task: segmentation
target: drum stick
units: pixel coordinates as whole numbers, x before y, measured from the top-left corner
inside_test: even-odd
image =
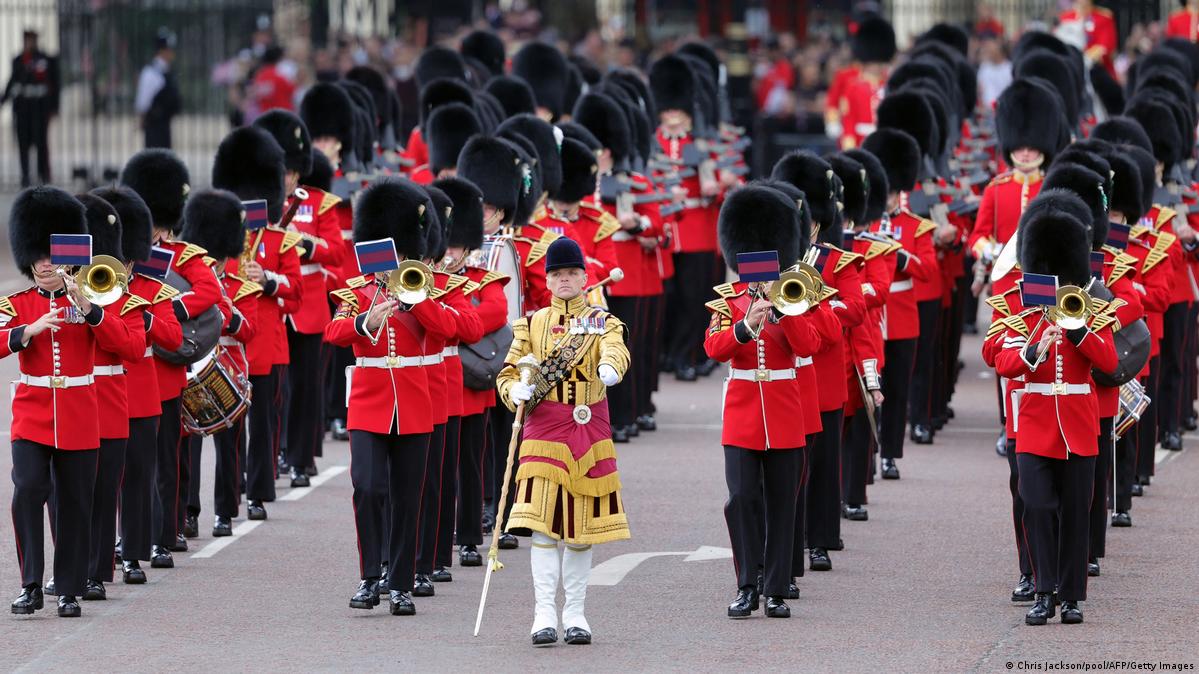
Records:
[[[597,283],[585,289],[582,294],[586,295],[595,290],[603,287],[611,283],[620,282],[624,277],[624,273],[622,269],[618,267],[612,269],[608,277]]]

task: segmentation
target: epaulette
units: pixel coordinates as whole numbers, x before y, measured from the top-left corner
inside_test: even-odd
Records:
[[[328,192],[324,192],[320,203],[317,210],[318,215],[322,215],[342,201],[340,197]]]
[[[463,293],[468,294],[475,292],[490,283],[498,281],[503,282],[510,280],[508,276],[494,271],[489,271],[477,282],[471,282],[471,286]]]
[[[1005,316],[991,323],[985,335],[985,339],[989,339],[993,337],[997,334],[1004,331],[1008,328],[1006,321],[1007,316]]]
[[[1176,215],[1176,211],[1166,206],[1160,206],[1159,208],[1157,217],[1154,223],[1154,230],[1159,231],[1166,224],[1172,221]]]
[[[722,315],[731,318],[732,314],[731,310],[726,299],[720,298],[706,303],[705,306],[711,311]]]
[[[205,265],[211,268],[215,268],[217,261],[216,259],[210,256],[205,255],[202,259]]]
[[[834,287],[830,285],[824,285],[820,296],[817,302],[823,302],[831,298],[839,293],[839,290]]]
[[[988,187],[995,185],[1000,185],[1012,181],[1014,177],[1013,173],[1009,171],[996,176],[988,183]]]
[[[150,302],[139,296],[135,295],[130,295],[128,299],[121,309],[119,313],[123,316],[134,310],[144,307],[150,306]]]
[[[1095,315],[1103,313],[1108,309],[1110,302],[1096,297],[1091,297],[1091,313]]]
[[[260,293],[264,290],[262,286],[256,283],[235,275],[229,275],[239,281],[241,284],[232,300],[236,302],[248,296]]]
[[[302,235],[297,232],[279,230],[283,235],[283,239],[279,250],[280,254],[285,253],[298,245],[303,239]]]
[[[192,258],[198,255],[203,256],[207,254],[207,252],[204,248],[188,243],[177,257],[176,264],[181,265],[185,263]]]
[[[468,277],[456,274],[448,274],[445,290],[447,293],[465,284],[470,282]]]
[[[547,251],[550,243],[561,236],[546,229],[533,225],[528,225],[525,227],[532,227],[542,231],[540,236],[537,240],[527,237],[515,237],[530,244],[530,250],[524,262],[525,266],[531,266],[543,258]]]
[[[1147,253],[1141,270],[1142,275],[1146,273],[1160,263],[1168,258],[1167,254],[1163,250],[1159,250],[1155,248],[1151,248]]]
[[[1000,320],[1004,325],[1025,337],[1029,337],[1030,329],[1025,320],[1038,310],[1034,309],[1028,309],[1018,314],[1006,317]]]
[[[468,280],[464,287],[463,294],[468,295],[472,293],[476,290],[482,286],[480,284],[473,281]]]
[[[177,289],[164,283],[160,287],[153,300],[153,304],[172,299],[180,294]]]
[[[1103,314],[1094,316],[1090,321],[1089,326],[1093,331],[1097,331],[1109,326],[1117,320],[1114,314]]]
[[[826,246],[831,250],[835,250],[841,254],[834,268],[834,273],[837,273],[850,264],[854,264],[860,267],[864,263],[865,259],[861,254],[843,250],[835,246]]]
[[[921,218],[916,230],[916,236],[921,236],[927,233],[929,233],[935,230],[937,226],[933,221]]]
[[[1119,265],[1132,266],[1136,264],[1138,260],[1133,256],[1122,250],[1118,250],[1117,249],[1114,262]]]
[[[352,289],[363,287],[370,283],[370,280],[364,275],[349,278],[346,282],[348,287]]]
[[[868,261],[885,254],[891,250],[891,244],[880,241],[871,241],[869,247],[863,257]]]
[[[1142,225],[1133,225],[1130,229],[1129,236],[1131,240],[1139,239],[1151,230],[1149,228]]]
[[[1129,265],[1117,262],[1113,265],[1105,283],[1109,287],[1111,286],[1122,278],[1131,274],[1135,271],[1135,268]],[[1136,261],[1134,257],[1133,261]]]
[[[602,210],[602,215],[598,218],[599,225],[593,239],[597,243],[608,238],[621,229],[621,226],[618,220],[608,212]]]
[[[713,287],[718,296],[722,298],[728,298],[735,297],[739,294],[732,283],[726,283]]]
[[[985,303],[1003,316],[1003,317],[1011,316],[1011,307],[1006,297],[1013,292],[1019,292],[1019,286],[1014,286],[1007,291],[1001,294],[993,295],[986,300]]]
[[[1107,303],[1102,308],[1094,313],[1105,315],[1115,315],[1119,308],[1128,304],[1125,300],[1119,298],[1115,298]]]
[[[1168,232],[1157,232],[1157,238],[1153,245],[1153,249],[1158,251],[1165,252],[1177,239],[1176,235]]]
[[[330,294],[339,301],[349,304],[356,310],[359,308],[359,301],[357,295],[350,288],[343,288],[331,292]]]
[[[447,295],[448,291],[443,289],[433,288],[428,293],[428,299],[438,300]]]
[[[0,313],[7,315],[11,317],[16,317],[17,311],[12,303],[11,299],[7,296],[0,297]]]

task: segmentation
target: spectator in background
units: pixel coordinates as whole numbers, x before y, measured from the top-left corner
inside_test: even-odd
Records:
[[[276,108],[293,111],[296,87],[294,64],[289,66],[283,62],[283,48],[273,44],[264,51],[261,65],[255,74],[250,89],[250,99],[245,120],[246,125],[251,123],[264,112]]]
[[[172,148],[171,121],[180,111],[182,106],[181,96],[172,71],[172,64],[175,57],[176,35],[164,27],[159,29],[155,42],[156,53],[152,61],[143,68],[140,74],[135,95],[135,108],[139,121],[139,127],[143,130],[145,147],[150,148],[155,147]]]
[[[977,7],[976,18],[973,28],[974,35],[982,40],[988,37],[1002,39],[1005,35],[1005,29],[1004,25],[996,16],[993,8],[989,2],[980,2]]]
[[[1199,41],[1199,0],[1183,0],[1182,8],[1170,14],[1167,22],[1166,37],[1179,37],[1194,42]]]
[[[781,48],[778,38],[772,34],[768,39],[766,50],[766,62],[761,65],[762,73],[755,86],[755,99],[759,109],[771,115],[771,105],[776,107],[782,104],[782,100],[791,92],[796,83],[795,71],[785,52]]]
[[[985,108],[990,109],[1000,95],[1012,81],[1012,63],[1008,60],[1003,41],[996,35],[980,33],[979,56],[980,62],[978,67],[977,80],[981,103]]]
[[[46,54],[38,48],[38,34],[31,29],[23,32],[23,49],[12,61],[10,79],[0,99],[0,106],[11,98],[13,102],[13,114],[18,146],[18,156],[22,188],[32,185],[29,170],[29,154],[31,148],[36,148],[38,178],[45,185],[51,181],[50,160],[48,148],[48,130],[50,119],[57,114],[59,99],[59,81],[57,59]]]
[[[618,68],[637,68],[640,64],[638,58],[638,52],[634,38],[625,37],[621,39],[618,44],[615,54],[615,66]]]

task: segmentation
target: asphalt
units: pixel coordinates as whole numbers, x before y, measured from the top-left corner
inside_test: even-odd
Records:
[[[869,522],[842,522],[846,550],[833,553],[834,571],[806,574],[790,620],[728,620],[724,612],[736,589],[722,509],[726,494],[719,441],[720,380],[715,376],[690,385],[665,379],[658,397],[660,430],[619,447],[619,459],[633,539],[596,547],[596,565],[630,553],[679,553],[648,557],[612,585],[592,585],[586,610],[596,638],[592,646],[534,649],[529,645],[532,599],[527,547],[501,554],[505,569],[494,575],[481,635],[471,637],[484,571],[454,567],[454,583],[436,585],[437,597],[418,600],[416,617],[391,617],[384,606],[372,611],[350,610],[347,602],[358,584],[347,444],[326,442],[321,485],[296,491],[279,482],[281,500],[269,505],[270,519],[214,551],[210,546],[212,450],[206,447],[202,477],[205,497],[201,534],[170,570],[149,570],[146,586],[109,585],[109,600],[84,604],[82,619],[58,619],[52,607],[32,617],[0,617],[0,670],[37,672],[51,670],[305,671],[494,670],[738,671],[752,669],[864,672],[986,672],[1114,662],[1199,663],[1194,624],[1198,612],[1199,560],[1194,552],[1199,535],[1199,451],[1166,454],[1147,496],[1134,500],[1134,528],[1111,530],[1102,576],[1091,580],[1083,625],[1024,626],[1024,607],[1011,604],[1008,595],[1017,575],[1011,530],[1006,463],[992,451],[997,427],[992,383],[978,362],[978,338],[968,338],[962,349],[967,364],[955,403],[956,419],[928,446],[908,446],[898,482],[877,482],[869,491]],[[20,591],[11,522],[0,517],[0,590]],[[16,360],[0,360],[0,381],[15,377]],[[2,480],[0,501],[11,500],[11,482]],[[8,429],[8,405],[0,409],[0,429]],[[0,473],[8,473],[12,459],[0,455]],[[16,278],[6,264],[0,283]]]

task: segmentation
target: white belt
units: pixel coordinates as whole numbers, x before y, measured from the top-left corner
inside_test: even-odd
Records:
[[[125,374],[125,371],[122,365],[112,365],[108,366],[95,366],[93,370],[93,376],[97,377],[102,376],[116,376]]]
[[[813,359],[810,357],[797,357],[795,363],[796,361],[796,367],[799,368],[809,366],[813,364]]]
[[[64,389],[82,386],[92,385],[94,382],[94,376],[90,374],[82,376],[31,376],[23,373],[18,377],[18,382],[28,386],[44,388]]]
[[[301,275],[305,276],[319,273],[324,269],[320,263],[312,263],[310,264],[305,264],[300,266]]]
[[[421,365],[427,366],[430,365],[434,365],[443,363],[444,359],[442,352],[437,354],[427,355],[420,357]]]
[[[445,346],[440,355],[443,358],[455,357],[459,355],[459,346],[455,345]]]
[[[152,357],[154,353],[153,348],[153,346],[147,346],[145,351],[143,357],[146,358]]]
[[[683,200],[683,206],[687,209],[706,208],[708,204],[707,200],[696,198],[688,198]]]
[[[355,362],[356,367],[387,369],[398,369],[408,367],[416,367],[425,364],[422,357],[416,356],[394,357],[358,357]]]
[[[1022,389],[1027,393],[1033,393],[1052,396],[1090,394],[1091,390],[1090,384],[1044,383],[1026,383]]]
[[[614,233],[611,238],[615,242],[626,242],[635,240],[636,236],[622,229]]]
[[[729,375],[729,379],[747,381],[766,382],[795,379],[796,373],[793,368],[783,369],[742,369],[730,368]]]
[[[229,336],[221,336],[219,339],[219,345],[227,347],[235,347],[241,344],[235,337]]]
[[[913,280],[909,278],[901,281],[892,282],[890,285],[890,292],[894,293],[907,291],[913,289]]]
[[[353,241],[353,230],[341,230],[341,236],[344,241]]]

